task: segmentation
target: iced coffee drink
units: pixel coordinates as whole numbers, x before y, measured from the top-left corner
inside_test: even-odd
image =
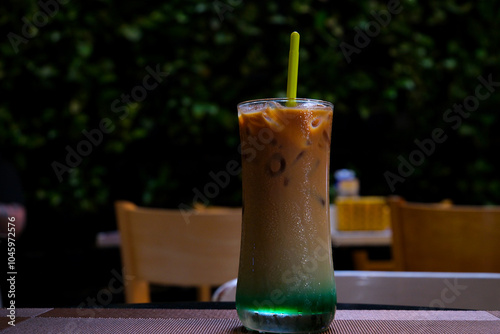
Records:
[[[328,102],[314,100],[296,99],[291,102],[286,99],[269,99],[245,102],[238,105],[238,112],[241,142],[243,190],[243,222],[236,304],[239,317],[245,326],[251,329],[270,332],[288,332],[292,333],[321,331],[327,328],[333,319],[336,305],[336,295],[331,251],[329,213],[329,159],[333,106]]]

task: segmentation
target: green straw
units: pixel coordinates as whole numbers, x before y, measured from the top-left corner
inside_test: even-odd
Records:
[[[292,107],[296,105],[295,99],[297,96],[298,67],[299,53],[299,43],[300,37],[299,33],[295,31],[291,34],[290,41],[290,45],[289,60],[288,69],[287,92],[287,100],[288,98],[287,106]]]

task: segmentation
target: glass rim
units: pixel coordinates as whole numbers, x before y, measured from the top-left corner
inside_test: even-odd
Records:
[[[277,98],[270,98],[254,99],[241,102],[237,104],[237,108],[239,108],[244,105],[249,105],[266,102],[279,102],[277,101],[285,102],[292,101],[305,103],[303,102],[313,102],[328,108],[330,108],[333,110],[334,106],[332,102],[327,101],[318,99],[306,98],[295,98],[279,97]],[[294,107],[290,107],[286,106],[286,108],[293,108],[300,107],[299,105]]]

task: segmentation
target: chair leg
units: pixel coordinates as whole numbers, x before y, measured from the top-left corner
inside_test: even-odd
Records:
[[[393,260],[369,260],[367,250],[355,250],[353,253],[353,259],[355,270],[363,270],[386,271],[393,271],[397,269]]]
[[[128,282],[125,286],[125,291],[126,303],[151,303],[150,294],[150,290],[148,282],[140,280],[135,279]]]
[[[202,285],[197,288],[197,293],[198,301],[205,302],[210,301],[211,299],[211,287],[207,285]]]

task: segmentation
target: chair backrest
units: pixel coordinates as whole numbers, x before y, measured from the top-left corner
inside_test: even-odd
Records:
[[[214,286],[219,285],[237,276],[238,271],[241,231],[241,209],[221,208],[214,210],[193,211],[188,213],[178,210],[143,208],[128,202],[120,201],[115,203],[118,225],[121,236],[121,252],[125,275],[129,276],[132,282],[126,286],[126,302],[150,302],[148,283],[177,286]]]
[[[400,198],[391,198],[389,201],[391,209],[391,221],[393,233],[393,258],[395,265],[395,270],[414,271],[469,272],[493,272],[500,273],[500,207],[446,205],[436,204],[409,203]]]

